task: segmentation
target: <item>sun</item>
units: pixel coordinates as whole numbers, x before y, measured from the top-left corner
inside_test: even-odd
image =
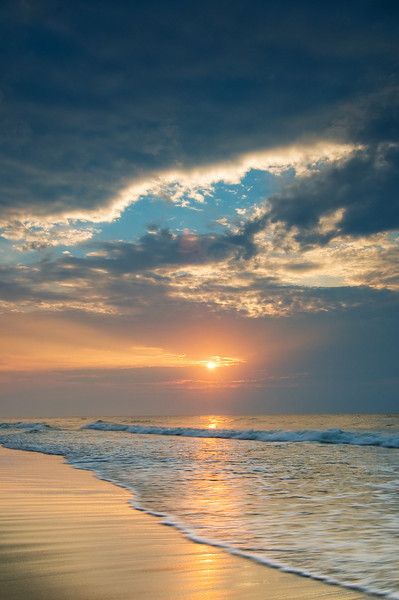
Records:
[[[206,366],[208,370],[213,370],[217,367],[217,363],[214,361],[211,360],[206,363]]]

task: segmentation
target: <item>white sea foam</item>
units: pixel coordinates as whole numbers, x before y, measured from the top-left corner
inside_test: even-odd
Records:
[[[248,552],[242,551],[227,543],[207,537],[201,536],[197,534],[191,529],[169,515],[145,507],[138,502],[136,498],[132,498],[129,502],[133,509],[144,513],[156,518],[160,519],[160,523],[165,526],[172,527],[182,533],[186,538],[195,543],[202,544],[222,549],[233,555],[249,560],[268,567],[280,570],[285,573],[289,573],[344,588],[365,593],[370,596],[383,597],[389,600],[399,600],[399,594],[374,588],[366,585],[354,584],[350,582],[339,580],[311,570],[305,569],[294,568],[285,563],[267,558]],[[94,470],[96,476],[100,479],[114,484],[122,488],[132,491],[132,488],[121,482],[114,477],[104,476],[96,470]],[[79,469],[83,468],[79,462],[70,461],[71,466]]]
[[[360,446],[374,446],[386,448],[399,448],[399,435],[367,431],[346,431],[341,429],[285,431],[281,430],[251,430],[191,428],[132,425],[115,423],[99,420],[84,426],[83,428],[104,431],[126,432],[134,434],[176,436],[200,438],[211,438],[258,441],[263,442],[287,442],[298,443],[303,442],[329,444],[342,444]]]
[[[268,567],[277,569],[283,572],[292,574],[348,589],[365,593],[371,596],[387,598],[389,600],[399,600],[399,594],[393,593],[365,585],[358,584],[354,584],[350,582],[339,580],[311,570],[305,569],[294,568],[282,562],[273,560],[248,552],[242,551],[227,543],[199,535],[183,524],[169,516],[143,507],[134,499],[129,502],[134,509],[145,513],[160,519],[163,525],[173,527],[182,533],[186,538],[195,543],[207,545],[225,550],[232,555],[241,557],[246,559]],[[117,481],[113,480],[108,480],[119,485]]]
[[[397,418],[347,417],[335,421],[331,418],[283,417],[275,418],[270,430],[271,418],[219,418],[226,427],[215,430],[202,425],[213,420],[206,418],[143,418],[135,422],[123,417],[86,424],[87,420],[76,420],[73,430],[70,421],[0,423],[0,442],[10,447],[62,455],[75,467],[93,471],[98,477],[130,490],[134,497],[131,503],[137,509],[157,517],[163,525],[175,527],[193,542],[212,545],[244,558],[288,572],[393,600],[399,600],[396,539],[398,506],[396,492],[399,483],[397,468],[399,429]],[[206,442],[193,438],[215,438]]]

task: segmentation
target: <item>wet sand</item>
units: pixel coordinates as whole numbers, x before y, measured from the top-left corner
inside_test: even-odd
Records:
[[[98,480],[92,473],[75,469],[64,463],[63,458],[0,448],[0,600],[210,600],[359,600],[368,596],[268,568],[218,549],[189,541],[172,528],[161,525],[158,519],[132,509],[128,503],[131,493],[109,483]]]

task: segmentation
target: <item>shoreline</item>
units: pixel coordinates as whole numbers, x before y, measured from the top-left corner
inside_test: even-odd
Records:
[[[132,494],[124,488],[97,478],[93,472],[75,468],[62,457],[21,450],[11,450],[0,446],[0,524],[2,541],[0,545],[0,591],[0,600],[21,600],[28,597],[32,600],[68,600],[127,600],[146,599],[163,600],[177,598],[192,600],[252,599],[285,600],[359,600],[371,597],[366,594],[316,581],[257,563],[240,556],[235,556],[223,549],[189,540],[175,528],[163,526],[157,518],[132,507]]]

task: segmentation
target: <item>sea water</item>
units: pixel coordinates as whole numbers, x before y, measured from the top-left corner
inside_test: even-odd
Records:
[[[132,506],[160,517],[160,523],[177,527],[194,541],[212,544],[267,565],[346,587],[389,598],[399,598],[398,540],[399,532],[399,417],[386,415],[335,416],[167,417],[80,419],[45,419],[38,422],[14,421],[0,423],[0,442],[8,447],[62,455],[75,467],[92,470],[100,477],[132,490]]]

